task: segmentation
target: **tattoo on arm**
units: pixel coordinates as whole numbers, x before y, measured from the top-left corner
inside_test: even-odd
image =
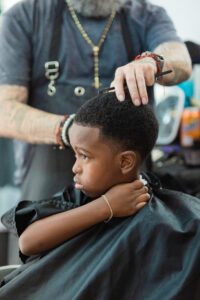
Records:
[[[159,54],[163,56],[165,60],[164,69],[163,71],[166,71],[168,69],[172,69],[173,71],[172,73],[166,76],[160,78],[159,83],[166,85],[173,85],[185,80],[190,76],[192,71],[191,60],[188,52],[186,47],[183,43],[177,42],[167,42],[169,43],[164,43],[157,47],[154,51]]]
[[[32,143],[56,144],[56,129],[62,117],[57,115],[51,114],[34,108],[27,105],[28,99],[28,89],[22,86],[2,85],[0,88],[0,136],[19,139]]]
[[[26,103],[28,99],[28,90],[27,88],[23,86],[13,85],[1,85],[0,88],[0,99],[4,99],[5,101],[10,100],[12,100],[23,103]]]

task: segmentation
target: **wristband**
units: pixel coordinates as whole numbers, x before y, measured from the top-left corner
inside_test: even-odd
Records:
[[[61,139],[65,146],[70,146],[70,143],[68,133],[69,129],[71,126],[74,120],[75,116],[75,114],[70,114],[72,115],[68,115],[70,116],[65,120],[61,130]]]
[[[162,56],[155,53],[153,53],[148,51],[146,52],[145,52],[140,55],[136,56],[134,60],[138,60],[148,57],[153,58],[156,63],[157,70],[156,74],[160,74],[162,71],[164,64],[164,58]]]
[[[68,116],[67,115],[63,116],[63,117],[61,121],[57,130],[56,135],[57,144],[59,145],[59,149],[62,150],[69,146],[70,144],[69,142],[68,131],[73,122],[75,115],[76,114],[72,114]]]
[[[56,139],[58,146],[59,144],[59,149],[61,150],[65,148],[65,146],[61,138],[61,134],[63,125],[66,120],[68,117],[67,115],[64,115],[57,129],[56,134]]]

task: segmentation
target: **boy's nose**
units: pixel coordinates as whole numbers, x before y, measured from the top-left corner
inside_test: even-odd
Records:
[[[79,164],[76,162],[78,161],[76,161],[73,166],[72,168],[72,172],[76,174],[81,172],[81,168]]]

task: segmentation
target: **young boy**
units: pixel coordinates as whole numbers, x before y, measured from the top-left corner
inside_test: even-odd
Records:
[[[125,102],[118,102],[113,92],[103,94],[87,102],[79,111],[69,132],[69,138],[77,160],[73,168],[75,188],[70,187],[60,196],[56,196],[51,199],[42,201],[36,203],[25,201],[19,204],[14,213],[17,231],[20,236],[19,241],[20,249],[23,254],[30,256],[41,254],[38,261],[27,263],[24,271],[17,270],[13,280],[8,281],[0,290],[0,299],[23,299],[96,300],[129,299],[140,300],[199,299],[200,285],[199,263],[200,243],[200,204],[198,199],[176,192],[171,192],[160,188],[158,182],[152,177],[146,176],[150,189],[151,198],[147,205],[148,197],[147,191],[139,181],[140,166],[152,149],[156,141],[158,130],[157,122],[152,110],[149,106],[134,107],[127,93]],[[4,223],[13,218],[13,210],[4,219]],[[132,216],[139,208],[145,206],[140,212]],[[22,256],[23,260],[30,261],[26,257]]]

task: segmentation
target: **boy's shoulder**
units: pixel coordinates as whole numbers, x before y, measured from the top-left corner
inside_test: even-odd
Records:
[[[175,220],[180,223],[185,223],[190,220],[200,220],[200,199],[191,195],[176,190],[172,190],[163,188],[158,177],[152,173],[143,173],[142,175],[148,183],[148,186],[152,196],[151,200],[149,204],[149,210],[162,220],[166,218],[167,223],[173,222]]]

